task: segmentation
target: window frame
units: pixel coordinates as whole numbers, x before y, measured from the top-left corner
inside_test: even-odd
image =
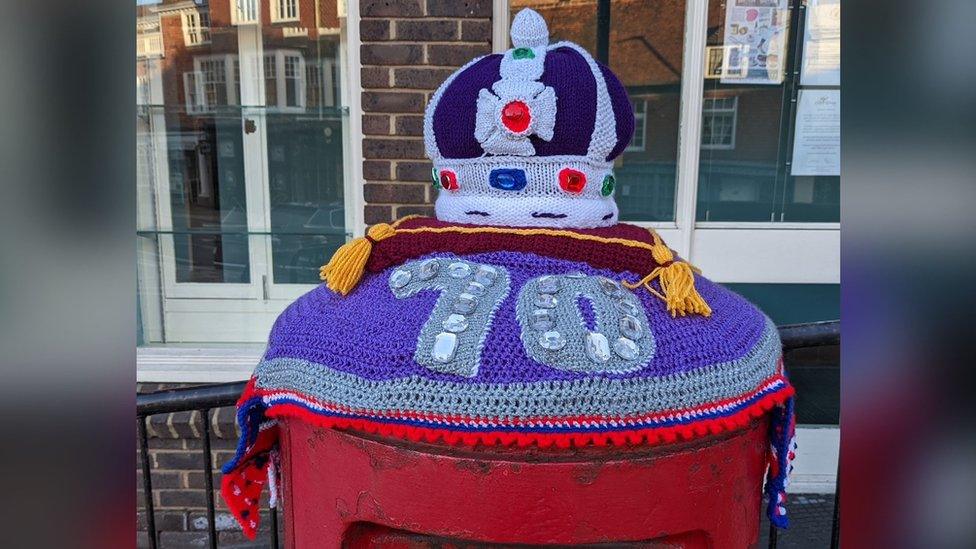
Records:
[[[187,9],[180,12],[183,37],[185,46],[190,47],[195,47],[211,43],[209,10],[197,10]],[[204,26],[204,19],[206,23]]]
[[[260,2],[257,0],[228,0],[228,7],[232,25],[247,25],[260,24]]]
[[[264,90],[265,104],[266,108],[283,113],[292,112],[299,113],[304,112],[306,105],[306,88],[307,84],[306,61],[302,52],[294,49],[276,49],[263,51],[262,68],[263,73],[262,86]],[[297,58],[296,105],[288,105],[286,73],[286,61],[288,57]],[[267,103],[269,81],[267,68],[269,58],[273,60],[274,68],[275,101],[272,105]]]
[[[234,67],[239,63],[238,54],[232,53],[224,54],[206,54],[193,56],[194,71],[183,72],[184,97],[187,113],[197,115],[211,113],[217,108],[223,106],[235,106],[239,104],[240,98],[237,93],[235,83],[238,77]],[[207,98],[204,78],[203,63],[219,61],[223,64],[223,84],[226,101],[223,105],[217,104],[211,105]],[[186,77],[192,73],[194,77],[194,94],[198,100],[191,104],[188,82]]]
[[[647,99],[641,98],[642,99],[630,100],[634,109],[635,121],[635,129],[634,136],[623,152],[642,152],[646,151],[647,127],[647,113],[648,103]],[[640,146],[633,144],[639,132],[640,138]],[[639,112],[636,107],[639,104],[643,105],[643,110]]]
[[[703,98],[702,125],[703,123],[702,136],[703,141],[701,145],[702,150],[734,150],[736,145],[737,114],[738,102],[738,95],[730,95],[732,96],[713,97]],[[718,143],[710,142],[706,144],[704,141],[705,136],[704,127],[705,120],[707,116],[725,115],[731,114],[732,118],[729,143]],[[713,101],[717,99],[729,99],[730,97],[733,101],[731,108],[706,108],[705,106],[709,100]]]
[[[298,22],[300,19],[300,2],[297,0],[273,0],[269,4],[270,18],[272,23]],[[293,15],[288,15],[284,14],[285,8],[290,6],[293,10]]]

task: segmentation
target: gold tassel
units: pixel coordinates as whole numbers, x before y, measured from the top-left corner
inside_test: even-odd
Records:
[[[675,261],[673,253],[666,245],[656,232],[651,231],[654,243],[651,249],[652,255],[658,266],[652,272],[636,283],[622,282],[625,287],[632,289],[643,286],[650,292],[664,301],[668,310],[672,316],[691,314],[700,314],[707,317],[711,315],[712,310],[697,291],[694,284],[694,274],[699,271],[685,261]],[[659,292],[650,285],[657,278],[662,292]]]
[[[325,281],[330,289],[342,295],[346,295],[356,287],[362,277],[374,243],[386,239],[395,234],[395,229],[393,225],[382,223],[370,227],[365,237],[354,239],[340,247],[334,254],[328,263],[320,268],[320,278]]]

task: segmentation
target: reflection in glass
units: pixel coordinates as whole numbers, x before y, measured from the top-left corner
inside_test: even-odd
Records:
[[[267,10],[256,0],[238,0],[212,4],[204,0],[152,0],[138,3],[136,24],[137,160],[137,234],[140,325],[145,343],[263,341],[276,314],[302,290],[289,284],[318,284],[318,269],[347,236],[343,186],[343,146],[346,115],[340,99],[340,26],[335,2],[274,1]]]
[[[634,106],[636,122],[635,135],[630,145],[616,161],[617,199],[621,219],[627,221],[669,221],[674,219],[679,109],[685,14],[685,0],[666,0],[651,2],[632,0],[616,0],[610,4],[608,19],[599,17],[599,2],[595,0],[559,3],[539,0],[511,0],[510,7],[512,16],[524,7],[530,7],[541,13],[548,23],[551,41],[570,40],[579,44],[600,61],[597,44],[605,37],[607,46],[606,59],[600,60],[611,68],[625,86]]]
[[[269,108],[266,115],[273,279],[276,284],[314,284],[319,282],[319,268],[345,240],[345,216],[343,179],[343,121],[338,90],[338,36],[328,35],[314,39],[302,37],[282,40],[264,31],[265,60],[274,59],[271,66],[265,64],[266,90],[275,89],[275,94],[265,96]]]
[[[801,87],[796,78],[802,55],[802,32],[794,28],[803,23],[800,13],[805,9],[799,0],[771,0],[760,3],[743,0],[710,0],[709,5],[705,79],[702,112],[698,199],[696,219],[702,221],[780,222],[785,221],[839,221],[839,176],[791,176],[791,154],[795,129],[796,97]]]

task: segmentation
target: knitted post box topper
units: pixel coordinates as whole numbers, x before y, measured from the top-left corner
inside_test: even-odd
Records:
[[[612,161],[629,142],[635,121],[626,92],[612,72],[574,43],[549,44],[546,24],[536,12],[523,9],[512,22],[512,50],[477,58],[450,76],[431,98],[425,117],[425,140],[438,193],[436,219],[415,217],[371,227],[366,236],[343,245],[321,272],[326,283],[293,302],[275,322],[265,353],[237,406],[242,435],[236,455],[224,468],[222,490],[229,507],[251,537],[257,527],[257,503],[263,485],[277,486],[277,418],[288,417],[328,428],[355,430],[412,440],[465,445],[537,445],[543,447],[667,444],[745,427],[758,417],[772,414],[767,489],[771,521],[785,527],[785,488],[793,444],[792,388],[784,376],[777,330],[768,318],[744,299],[703,277],[670,250],[654,231],[617,222]]]

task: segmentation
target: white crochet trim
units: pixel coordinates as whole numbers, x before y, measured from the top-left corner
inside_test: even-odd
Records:
[[[510,32],[513,45],[517,48],[522,47],[527,47],[532,48],[547,45],[549,40],[549,33],[547,25],[543,17],[537,12],[529,8],[525,8],[518,13],[513,20]]]
[[[611,197],[600,198],[561,196],[519,196],[516,192],[509,196],[454,196],[442,191],[435,204],[436,217],[443,221],[498,226],[576,228],[588,228],[610,226],[617,223],[619,215],[618,208]],[[541,213],[567,216],[558,218],[537,216]],[[473,211],[486,212],[488,216],[473,215],[466,213]]]
[[[492,90],[480,89],[477,106],[475,137],[487,154],[496,155],[535,156],[535,149],[528,137],[533,134],[546,141],[552,140],[556,118],[556,91],[538,81],[543,73],[548,40],[548,32],[545,23],[537,13],[528,10],[527,16],[517,17],[511,28],[513,37],[519,32],[520,26],[529,25],[528,31],[532,36],[546,41],[530,48],[534,54],[532,58],[514,59],[514,48],[503,54],[500,67],[501,78],[492,85]],[[506,127],[502,120],[502,111],[511,101],[521,101],[529,108],[530,122],[524,130],[516,132]],[[541,22],[543,34],[539,34],[537,22]]]
[[[279,500],[278,471],[277,462],[279,458],[277,451],[272,450],[269,455],[269,466],[267,471],[267,475],[269,490],[269,508],[276,508]]]
[[[536,152],[528,137],[534,134],[547,141],[553,138],[556,115],[556,96],[553,88],[544,86],[540,82],[526,81],[500,80],[493,88],[497,96],[485,89],[480,90],[477,105],[475,136],[487,154],[500,155],[533,156]],[[514,132],[504,125],[501,118],[503,109],[510,101],[522,101],[529,109],[531,118],[528,127],[520,132]]]
[[[574,155],[554,155],[550,156],[518,157],[494,156],[487,156],[471,158],[443,159],[434,165],[440,167],[448,167],[472,165],[497,165],[515,162],[519,164],[551,164],[580,162],[598,168],[610,168],[614,165],[614,161],[595,160],[586,156]]]
[[[549,157],[486,157],[475,159],[444,160],[434,165],[437,171],[448,169],[456,174],[459,187],[457,191],[441,190],[435,205],[436,217],[443,221],[492,225],[567,227],[595,227],[612,225],[618,221],[618,210],[612,195],[605,197],[601,193],[604,178],[612,173],[613,165],[608,162],[595,162],[586,156],[567,156]],[[490,187],[489,178],[492,170],[503,168],[523,170],[527,185],[517,192]],[[567,168],[582,172],[586,177],[587,184],[580,194],[571,194],[562,190],[559,184],[559,172]],[[562,215],[566,217],[540,217],[532,213]]]
[[[438,173],[445,169],[453,171],[456,175],[460,188],[456,191],[441,190],[439,194],[446,194],[450,196],[483,196],[508,197],[519,199],[530,196],[545,197],[598,198],[603,199],[601,192],[604,177],[612,172],[612,163],[594,163],[584,156],[528,157],[506,156],[508,157],[486,157],[478,159],[444,160],[434,165]],[[516,191],[498,189],[490,186],[489,177],[492,170],[501,168],[519,169],[524,172],[527,184],[523,189]],[[562,190],[559,184],[559,172],[567,168],[582,172],[586,177],[586,185],[581,193],[571,195]]]
[[[579,53],[587,62],[596,82],[597,90],[597,100],[596,117],[594,129],[587,154],[592,158],[604,161],[616,145],[616,122],[609,93],[602,72],[594,59],[580,46],[572,42],[564,41],[551,45],[549,50],[567,46]]]
[[[473,65],[487,56],[480,56],[470,61],[453,73],[440,85],[431,98],[425,110],[424,123],[424,139],[426,154],[431,160],[436,162],[438,159],[442,158],[437,144],[433,129],[434,112],[444,92],[458,75]]]

